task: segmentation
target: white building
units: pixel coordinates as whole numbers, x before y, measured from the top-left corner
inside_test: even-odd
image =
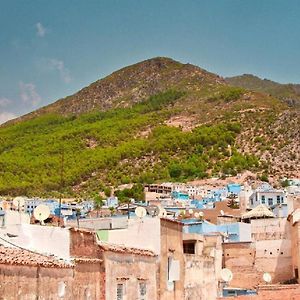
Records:
[[[279,189],[275,189],[271,186],[267,184],[265,184],[260,187],[256,189],[252,195],[251,194],[249,201],[250,201],[249,205],[251,209],[261,204],[268,206],[266,207],[271,207],[276,205],[285,204],[286,204],[286,194],[284,190]]]

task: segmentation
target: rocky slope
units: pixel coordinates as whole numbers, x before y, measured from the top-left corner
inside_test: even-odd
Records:
[[[5,125],[0,128],[0,194],[53,195],[62,189],[66,195],[90,194],[110,186],[129,183],[141,183],[168,180],[180,181],[205,178],[212,176],[224,176],[231,175],[247,170],[279,178],[283,176],[297,176],[300,164],[299,149],[299,110],[295,107],[289,107],[283,98],[260,92],[229,85],[225,80],[196,66],[185,64],[166,58],[154,58],[122,69],[94,83],[75,94],[60,100]]]

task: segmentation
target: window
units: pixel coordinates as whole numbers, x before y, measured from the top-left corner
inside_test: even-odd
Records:
[[[183,245],[183,252],[186,254],[195,254],[195,242],[184,242]]]
[[[278,194],[277,199],[277,204],[280,204],[281,202],[280,196]]]
[[[122,284],[117,284],[117,300],[123,300],[124,292],[124,284],[120,283]]]
[[[265,204],[265,196],[263,194],[261,197],[261,203],[264,204]]]
[[[142,300],[146,300],[147,287],[146,282],[140,282],[139,285],[139,299]]]
[[[268,205],[271,206],[273,205],[273,198],[268,198]]]

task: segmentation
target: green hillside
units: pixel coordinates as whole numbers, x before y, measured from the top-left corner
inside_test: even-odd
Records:
[[[282,84],[266,79],[262,79],[256,76],[249,74],[244,74],[244,75],[226,78],[226,82],[234,86],[241,87],[255,91],[266,93],[283,100],[291,106],[300,106],[300,84]]]
[[[285,137],[283,132],[280,136],[277,132],[289,123],[280,121],[283,115],[291,113],[280,100],[267,95],[229,86],[218,76],[207,72],[197,67],[176,62],[169,59],[157,58],[125,68],[95,83],[76,94],[47,107],[0,127],[0,195],[56,195],[61,189],[61,174],[63,158],[63,191],[66,196],[87,195],[100,190],[104,190],[106,186],[117,186],[124,183],[150,183],[156,181],[182,181],[190,179],[235,174],[244,170],[272,173],[265,153],[272,153],[276,157],[276,151],[269,148],[270,142]],[[109,81],[114,88],[114,93],[105,90]],[[150,79],[156,78],[159,73],[159,81]],[[99,92],[103,97],[97,100]],[[254,140],[259,135],[261,140]],[[283,144],[280,154],[285,149]],[[65,101],[73,104],[68,106]]]

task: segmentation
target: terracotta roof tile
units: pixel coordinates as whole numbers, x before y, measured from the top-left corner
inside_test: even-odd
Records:
[[[119,245],[114,244],[110,244],[101,242],[100,244],[99,242],[100,249],[104,251],[108,251],[120,253],[129,254],[133,254],[138,255],[155,257],[156,255],[153,251],[145,249],[136,248]]]
[[[20,265],[37,266],[41,266],[51,268],[72,268],[74,265],[69,264],[62,260],[33,252],[28,250],[17,248],[9,247],[5,247],[1,245],[0,248],[0,264]]]

